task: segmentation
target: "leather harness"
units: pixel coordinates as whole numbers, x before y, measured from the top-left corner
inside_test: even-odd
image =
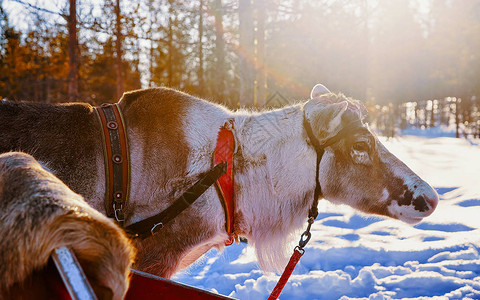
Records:
[[[306,117],[304,111],[303,121],[303,125],[308,137],[309,142],[313,147],[316,152],[316,169],[315,182],[316,184],[314,192],[314,199],[311,208],[310,208],[308,217],[315,219],[318,215],[318,206],[319,198],[323,196],[321,186],[319,180],[319,169],[320,163],[325,151],[325,148],[330,146],[337,142],[343,138],[349,133],[356,129],[365,128],[361,120],[356,120],[345,126],[340,130],[337,134],[330,138],[322,144],[321,144],[315,136],[312,128]]]
[[[102,128],[102,135],[104,153],[106,190],[105,199],[105,208],[107,216],[113,218],[122,225],[125,219],[125,210],[128,204],[130,179],[130,163],[127,137],[123,118],[118,104],[104,104],[99,107],[95,107],[95,111]]]
[[[169,222],[187,208],[205,192],[209,187],[215,183],[225,214],[225,228],[228,235],[225,245],[231,245],[235,239],[238,243],[238,237],[234,232],[234,212],[235,208],[233,170],[233,157],[236,146],[233,131],[233,119],[221,126],[218,134],[216,147],[212,159],[214,167],[203,175],[199,180],[165,210],[146,219],[130,225],[124,229],[134,237],[146,238],[155,234]],[[104,104],[94,108],[102,129],[102,137],[104,154],[106,187],[105,202],[106,215],[116,220],[122,227],[125,220],[125,210],[128,205],[130,178],[130,163],[127,137],[123,118],[119,106],[115,104]]]
[[[225,228],[229,238],[225,241],[225,245],[228,246],[232,244],[234,240],[238,243],[238,236],[234,231],[234,224],[235,198],[233,170],[234,165],[233,162],[233,157],[236,147],[235,138],[233,132],[233,128],[234,124],[232,119],[231,121],[225,123],[218,133],[216,147],[213,153],[213,166],[223,162],[227,163],[226,173],[219,178],[216,183],[217,190],[222,201],[224,212],[226,217]]]
[[[187,208],[206,191],[209,187],[215,183],[225,214],[225,229],[228,235],[225,245],[231,245],[235,239],[238,244],[238,237],[234,230],[235,200],[233,169],[233,157],[236,147],[235,138],[233,133],[234,121],[229,119],[220,129],[218,133],[216,147],[213,153],[212,160],[214,167],[206,173],[191,187],[165,210],[155,215],[124,228],[135,237],[146,238],[153,235],[166,224]],[[107,216],[112,217],[122,225],[125,219],[124,211],[128,205],[130,174],[128,142],[123,118],[118,104],[103,104],[95,109],[102,128],[102,134],[105,162],[106,189],[105,206]],[[316,138],[304,112],[303,121],[303,126],[307,134],[308,141],[316,151],[316,168],[314,197],[308,216],[308,228],[302,235],[299,245],[301,251],[311,238],[310,228],[318,214],[318,200],[323,195],[319,179],[319,167],[325,148],[337,142],[353,130],[364,127],[361,120],[357,120],[344,127],[335,135],[322,144]]]
[[[197,199],[212,185],[216,183],[217,190],[225,213],[225,228],[228,235],[225,245],[228,246],[232,244],[234,240],[238,243],[238,236],[234,231],[234,214],[235,206],[233,172],[233,156],[236,148],[233,130],[233,121],[229,121],[221,128],[218,134],[216,147],[212,158],[214,167],[209,171],[182,195],[167,208],[160,213],[126,227],[125,229],[135,237],[144,238],[154,235],[170,221],[191,205]]]
[[[125,230],[135,237],[144,238],[154,235],[170,221],[187,208],[215,182],[225,213],[225,229],[228,235],[225,245],[231,245],[234,239],[238,244],[238,237],[234,229],[235,198],[233,170],[233,157],[236,147],[233,131],[233,120],[229,120],[221,127],[218,134],[216,147],[212,159],[214,167],[202,177],[179,198],[165,210],[149,218],[127,226]],[[122,226],[125,219],[124,210],[128,203],[130,177],[128,143],[123,118],[118,104],[106,104],[94,108],[102,127],[102,136],[105,160],[106,193],[105,202],[107,216],[114,217]],[[318,200],[323,195],[319,179],[319,167],[326,148],[337,142],[353,130],[365,128],[361,120],[357,120],[342,128],[337,134],[321,144],[315,136],[312,127],[303,113],[303,126],[307,134],[308,141],[316,152],[316,168],[314,198],[308,214],[308,225],[279,281],[269,296],[268,300],[277,299],[299,260],[304,252],[304,248],[311,238],[310,228],[318,214]]]

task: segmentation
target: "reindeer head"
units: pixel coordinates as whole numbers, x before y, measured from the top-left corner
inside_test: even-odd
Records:
[[[388,216],[413,224],[432,214],[438,204],[438,196],[434,189],[385,148],[374,134],[365,126],[357,126],[325,149],[320,165],[319,181],[325,198],[335,203],[347,204],[364,212]],[[366,116],[366,109],[361,103],[346,97],[341,94],[337,95],[332,93],[322,85],[316,85],[312,91],[311,98],[304,106],[305,118],[312,128],[314,136],[320,145],[326,143],[338,134],[341,129],[355,122],[359,123]]]

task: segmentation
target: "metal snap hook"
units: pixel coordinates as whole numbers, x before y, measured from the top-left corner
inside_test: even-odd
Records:
[[[163,228],[164,226],[162,222],[158,222],[160,223],[156,223],[151,229],[151,232],[152,236],[156,234],[158,230]]]
[[[113,205],[114,207],[115,220],[119,222],[123,222],[125,221],[123,211],[123,206],[121,203],[119,208],[116,208],[116,204],[115,201]]]
[[[305,247],[311,238],[311,233],[309,231],[305,231],[301,236],[299,243],[299,246],[302,250]]]
[[[302,249],[305,247],[311,238],[311,234],[310,230],[313,223],[314,223],[314,219],[313,217],[309,217],[308,221],[308,225],[306,231],[303,233],[302,234],[299,243],[299,248]]]

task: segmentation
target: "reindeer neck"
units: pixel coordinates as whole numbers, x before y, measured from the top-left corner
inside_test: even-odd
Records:
[[[281,109],[254,114],[238,115],[235,118],[235,130],[244,155],[253,158],[267,154],[271,146],[295,140],[302,140],[302,134],[303,130],[302,121],[302,105],[296,105]]]
[[[306,143],[303,125],[303,114],[301,105],[296,105],[291,107],[246,117],[236,122],[236,128],[237,138],[240,146],[235,177],[237,189],[237,208],[241,215],[239,226],[243,229],[245,235],[257,245],[257,250],[261,252],[258,245],[268,241],[284,241],[288,234],[299,227],[305,220],[312,200],[315,183],[315,151]]]

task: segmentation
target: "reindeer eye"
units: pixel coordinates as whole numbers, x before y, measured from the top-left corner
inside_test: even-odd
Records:
[[[353,145],[353,149],[360,152],[367,152],[369,149],[369,144],[363,141],[359,141],[361,142],[355,142]]]

